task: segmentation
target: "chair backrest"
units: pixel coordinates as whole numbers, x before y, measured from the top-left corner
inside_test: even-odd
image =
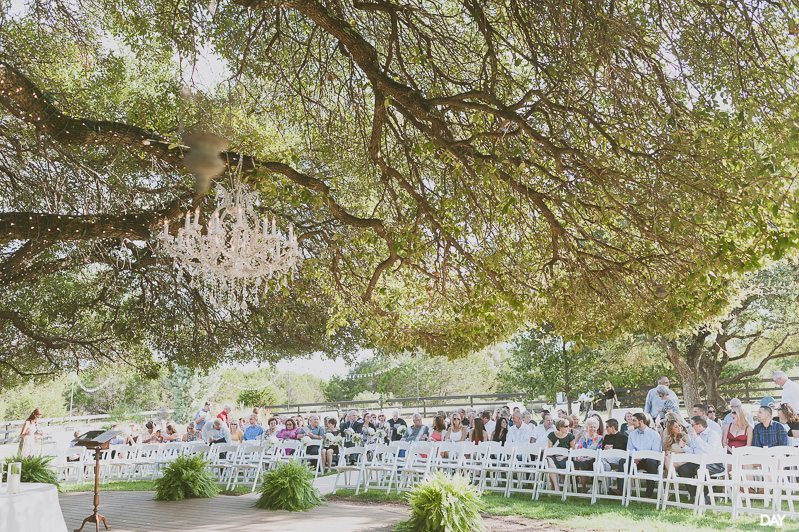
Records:
[[[282,440],[279,445],[280,448],[284,450],[291,449],[296,450],[301,447],[301,442],[298,440]]]
[[[234,444],[215,443],[210,445],[209,459],[212,463],[229,462],[233,461],[238,450],[238,446]],[[220,456],[225,453],[224,459]]]
[[[764,448],[752,446],[745,446],[743,447],[733,448],[732,451],[733,456],[763,456],[770,457],[775,455],[775,448]]]
[[[172,459],[176,458],[182,452],[183,442],[169,442],[161,445],[160,453],[159,454],[161,458],[168,459]]]
[[[598,454],[598,450],[585,449],[579,448],[570,449],[568,455],[568,459],[583,458],[596,459]]]
[[[147,458],[155,458],[160,451],[161,445],[159,444],[143,444],[138,447],[137,459]]]
[[[371,465],[377,466],[392,465],[395,461],[399,450],[395,447],[384,444],[380,444],[371,452],[371,458],[367,461]]]
[[[543,450],[542,459],[558,457],[564,459],[568,457],[570,449],[559,447],[550,447]]]
[[[346,447],[341,450],[339,454],[339,466],[355,466],[359,467],[363,465],[366,458],[366,449],[362,446],[354,446],[352,447]]]
[[[599,451],[598,455],[598,459],[603,460],[617,460],[630,458],[629,457],[628,451],[620,449],[604,449]]]
[[[427,465],[433,463],[437,460],[437,447],[434,442],[425,441],[423,442],[414,442],[414,443],[407,452],[406,459],[406,463],[411,466],[416,466]]]
[[[463,451],[463,445],[459,442],[441,442],[436,444],[437,450],[438,462],[440,463],[456,461]],[[442,456],[443,453],[447,453],[446,457]]]
[[[542,453],[542,447],[534,443],[522,443],[514,445],[512,452],[517,457],[517,461],[532,462],[539,458]]]
[[[478,447],[484,447],[492,451],[492,452],[498,449],[502,449],[502,442],[492,441],[483,441],[478,444]]]
[[[408,442],[403,440],[396,440],[398,441],[393,441],[389,443],[389,446],[395,448],[399,450],[405,450],[407,451],[410,447],[412,442]]]
[[[631,460],[640,460],[644,459],[655,460],[663,464],[665,455],[663,451],[656,451],[640,450],[630,452],[629,455]]]

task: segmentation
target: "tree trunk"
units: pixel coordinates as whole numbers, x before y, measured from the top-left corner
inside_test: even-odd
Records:
[[[667,357],[675,369],[680,379],[682,386],[684,407],[688,410],[694,405],[701,403],[701,395],[699,389],[700,381],[698,373],[682,358],[676,346],[673,342],[667,342],[666,347]]]
[[[719,388],[720,373],[720,369],[715,366],[709,367],[705,373],[704,371],[704,380],[707,397],[707,403],[710,405],[718,408],[726,403],[721,396]]]

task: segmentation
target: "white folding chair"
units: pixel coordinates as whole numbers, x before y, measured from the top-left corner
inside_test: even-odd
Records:
[[[505,495],[507,498],[512,493],[529,493],[534,499],[536,488],[536,482],[543,450],[540,444],[520,443],[508,451],[512,451],[507,455],[509,459],[509,467],[506,484]]]
[[[576,497],[589,498],[592,504],[595,503],[596,480],[598,463],[597,464],[598,450],[582,449],[571,449],[567,458],[565,476],[562,497],[563,502],[569,497]],[[590,479],[591,486],[586,493],[579,491],[578,482],[580,478]],[[590,463],[590,469],[580,469],[581,465],[586,462]]]
[[[236,454],[234,464],[229,470],[230,472],[226,488],[228,490],[234,490],[239,483],[245,484],[251,481],[252,487],[251,492],[254,492],[258,481],[267,463],[270,450],[269,445],[259,443],[254,445],[241,446]]]
[[[628,468],[629,456],[627,450],[615,449],[605,449],[598,452],[597,463],[598,465],[596,473],[596,488],[594,491],[594,500],[601,499],[619,500],[624,505],[624,489],[622,488],[628,475]],[[612,482],[616,482],[618,495],[610,493]]]
[[[168,442],[160,445],[159,451],[156,456],[153,474],[153,479],[160,475],[164,468],[178,457],[180,456],[183,446],[183,442]]]
[[[397,456],[400,450],[396,447],[385,445],[378,445],[372,453],[370,458],[365,462],[364,471],[364,491],[367,492],[373,480],[377,483],[378,488],[386,487],[386,494],[390,493],[393,484],[397,479]]]
[[[569,450],[561,447],[551,447],[543,450],[536,475],[535,490],[533,497],[538,500],[542,494],[549,495],[555,495],[562,498],[563,492],[563,487],[558,485],[562,476],[565,481],[565,468],[558,468],[554,460],[564,461],[568,459]],[[550,487],[550,482],[555,484]]]
[[[471,442],[461,442],[459,452],[459,462],[456,471],[469,480],[473,484],[479,484],[485,462],[485,457],[489,451],[488,447],[482,447]]]
[[[334,495],[339,487],[356,489],[356,493],[358,493],[361,485],[366,454],[366,449],[361,446],[356,446],[352,447],[346,447],[341,450],[339,454],[339,464],[334,467],[336,474],[333,491]],[[350,480],[350,475],[354,473],[357,474],[357,481],[353,484]],[[343,474],[344,484],[340,486],[339,479]]]
[[[738,448],[734,454],[732,475],[735,486],[733,493],[733,517],[743,514],[772,514],[774,510],[774,500],[778,486],[776,481],[777,477],[778,461],[777,457],[761,452],[751,453],[737,450],[745,448]]]
[[[699,514],[704,503],[703,491],[705,486],[706,473],[704,457],[700,455],[685,453],[671,453],[669,466],[664,484],[664,492],[662,502],[662,509],[672,506],[692,510],[695,514]],[[677,471],[681,465],[692,464],[697,467],[696,477],[687,477],[679,476]],[[682,502],[683,488],[691,486],[694,490],[694,496],[692,501]],[[670,500],[671,495],[674,495],[674,501]],[[690,498],[689,492],[686,496]]]
[[[208,470],[214,474],[218,483],[226,483],[230,473],[236,462],[239,446],[234,444],[215,443],[210,445]]]
[[[399,472],[399,480],[397,483],[397,491],[406,489],[410,489],[419,481],[425,478],[431,472],[432,467],[436,460],[436,454],[437,448],[434,444],[434,442],[415,442],[407,452],[406,460]]]
[[[87,450],[87,447],[70,447],[59,451],[54,455],[50,467],[55,469],[58,481],[67,483],[74,480],[76,483],[81,476],[83,468],[83,457]]]
[[[135,465],[138,452],[137,446],[126,444],[120,444],[109,446],[110,454],[110,458],[105,472],[106,476],[106,480],[119,480],[128,478],[131,470]]]
[[[138,451],[134,462],[129,470],[129,476],[128,481],[137,478],[144,480],[146,477],[154,478],[157,461],[160,448],[160,444],[143,444],[138,447]]]
[[[735,507],[731,504],[720,504],[719,498],[726,503],[732,501],[736,485],[731,473],[733,457],[721,448],[716,451],[702,455],[705,469],[705,476],[704,483],[707,489],[708,493],[707,501],[704,500],[700,501],[699,512],[701,515],[706,510],[711,510],[717,512],[727,511],[732,512]],[[715,464],[721,465],[721,471],[715,472],[711,471]]]
[[[189,442],[184,444],[184,446],[181,451],[182,455],[190,457],[198,456],[204,459],[204,460],[208,460],[208,455],[210,451],[210,445],[206,444],[202,442]]]
[[[628,472],[627,479],[625,483],[624,504],[628,506],[630,501],[634,501],[651,503],[655,503],[657,509],[659,507],[663,492],[664,481],[663,477],[664,461],[665,453],[656,451],[634,451],[629,454]],[[638,467],[637,460],[653,460],[657,462],[657,469],[655,473],[650,473]],[[653,490],[655,498],[649,498],[641,495],[641,482],[651,482],[656,484]]]
[[[283,440],[278,444],[277,459],[281,461],[286,461],[292,458],[298,458],[301,454],[301,442],[298,440]]]
[[[774,499],[774,509],[777,514],[786,515],[792,517],[799,517],[799,455],[782,456],[778,461],[775,475],[776,491]]]
[[[463,447],[460,442],[442,442],[437,444],[438,450],[436,459],[433,465],[433,469],[441,471],[450,474],[457,470],[458,466],[460,465],[461,451]]]
[[[513,446],[505,447],[501,446],[485,446],[484,461],[479,482],[478,489],[481,493],[485,491],[491,491],[500,492],[507,496],[510,481],[515,448]],[[535,472],[533,472],[533,481],[534,483]]]

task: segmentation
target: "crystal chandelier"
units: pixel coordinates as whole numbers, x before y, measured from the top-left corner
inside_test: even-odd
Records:
[[[299,254],[298,243],[291,224],[285,237],[278,231],[275,218],[260,217],[257,211],[258,193],[246,191],[241,182],[234,177],[231,191],[220,185],[216,186],[216,208],[204,226],[200,223],[200,209],[186,213],[183,225],[174,237],[170,234],[168,221],[164,222],[163,230],[158,239],[166,253],[172,258],[176,270],[189,276],[191,286],[200,290],[214,306],[227,308],[234,311],[246,311],[249,304],[257,305],[262,292],[273,286],[287,285],[289,279],[295,275]],[[186,139],[192,149],[183,161],[197,178],[198,190],[206,190],[210,180],[225,168],[218,154],[227,147],[224,139],[210,135],[193,135]]]

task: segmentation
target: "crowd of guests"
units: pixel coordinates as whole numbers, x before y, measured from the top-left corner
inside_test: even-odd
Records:
[[[231,406],[225,406],[214,416],[211,402],[206,402],[181,434],[170,422],[163,429],[150,420],[141,433],[132,425],[128,434],[119,436],[111,443],[146,443],[203,441],[207,443],[232,443],[253,440],[304,440],[309,454],[317,454],[321,445],[324,468],[334,466],[340,448],[365,443],[386,443],[394,441],[474,442],[493,441],[505,444],[535,443],[568,449],[607,449],[665,451],[667,462],[676,453],[700,454],[746,446],[769,447],[788,445],[788,437],[799,437],[799,385],[780,372],[774,372],[774,381],[783,388],[782,401],[778,405],[772,397],[764,397],[753,417],[745,411],[740,399],[734,398],[725,406],[724,416],[711,405],[701,404],[691,405],[689,418],[682,415],[678,398],[671,388],[668,377],[661,377],[657,385],[648,392],[642,413],[625,412],[623,422],[611,416],[615,401],[606,398],[608,413],[605,419],[597,411],[588,411],[582,419],[561,409],[554,411],[542,410],[537,422],[532,414],[517,407],[480,411],[462,407],[448,414],[439,412],[428,425],[420,414],[414,414],[407,423],[396,409],[390,413],[349,410],[340,421],[334,416],[273,416],[256,408],[248,417],[233,418]],[[696,476],[695,464],[683,464],[676,470],[680,476]],[[637,467],[653,474],[659,465],[653,460],[641,460]],[[595,465],[590,458],[577,462],[577,468],[590,469]],[[625,468],[623,460],[608,466],[612,468]],[[554,460],[556,467],[564,468],[567,462]],[[646,494],[651,497],[654,484],[649,483]],[[605,383],[605,398],[613,387]]]

